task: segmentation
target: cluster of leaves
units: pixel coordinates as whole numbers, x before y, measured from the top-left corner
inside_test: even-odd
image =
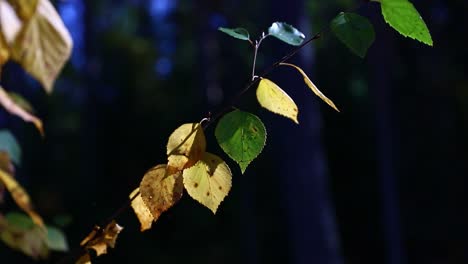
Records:
[[[48,93],[52,92],[53,83],[70,55],[72,47],[72,40],[60,17],[49,0],[0,0],[0,75],[3,66],[8,61],[14,61],[41,83]],[[9,192],[14,201],[27,215],[16,213],[0,214],[0,239],[9,246],[20,251],[34,258],[45,258],[51,250],[65,251],[68,247],[64,235],[59,229],[45,225],[43,220],[34,209],[28,193],[15,179],[15,166],[19,166],[21,161],[21,150],[14,136],[7,130],[0,130],[0,204],[3,200],[5,190]],[[21,95],[5,90],[0,84],[0,104],[10,113],[19,117],[25,121],[33,123],[44,137],[42,121],[34,115],[34,109]]]

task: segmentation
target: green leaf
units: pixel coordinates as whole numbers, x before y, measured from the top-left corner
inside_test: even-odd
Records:
[[[301,32],[292,26],[286,23],[282,22],[275,22],[269,27],[268,32],[268,34],[277,38],[291,45],[297,46],[301,45],[305,38],[305,35]]]
[[[225,115],[224,115],[218,123],[215,131],[215,135],[218,143],[226,154],[238,163],[241,169],[242,173],[244,173],[247,167],[262,151],[266,141],[266,130],[264,125],[258,117],[250,113],[237,110],[235,110]]]
[[[21,149],[18,143],[13,135],[7,130],[0,130],[0,151],[4,151],[8,153],[9,157],[17,164],[21,164]]]
[[[374,41],[375,37],[373,26],[368,20],[368,19],[359,15],[352,13],[347,13],[341,12],[338,16],[333,19],[331,23],[331,29],[338,39],[342,42],[353,52],[362,58],[364,57],[368,49]]]
[[[34,222],[32,221],[30,217],[22,213],[15,212],[11,212],[5,215],[5,217],[9,224],[20,229],[25,230],[34,228],[35,226]]]
[[[46,242],[49,249],[57,251],[68,251],[68,244],[65,237],[64,233],[60,230],[54,227],[48,226],[46,226],[47,230],[47,238]]]
[[[425,23],[413,4],[406,0],[380,0],[382,14],[386,22],[403,36],[412,38],[417,40],[430,46],[432,46],[433,42],[429,31]]]
[[[218,30],[231,36],[238,39],[245,40],[250,40],[249,33],[246,29],[242,28],[229,28],[219,27]]]

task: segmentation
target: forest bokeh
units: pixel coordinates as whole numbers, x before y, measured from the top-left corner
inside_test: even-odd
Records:
[[[233,173],[233,188],[215,216],[187,195],[156,222],[151,230],[140,234],[138,220],[130,209],[116,220],[125,227],[111,253],[96,259],[95,263],[295,263],[333,264],[468,263],[468,199],[466,190],[468,170],[468,77],[466,73],[468,54],[466,34],[468,3],[462,0],[412,0],[432,32],[434,48],[401,36],[383,21],[378,3],[363,5],[357,13],[370,18],[376,30],[376,39],[364,60],[356,56],[326,30],[323,37],[301,50],[292,60],[306,71],[314,82],[342,111],[338,114],[308,91],[297,73],[287,68],[277,69],[268,76],[292,96],[300,108],[299,125],[264,110],[256,103],[254,92],[250,90],[236,107],[259,114],[268,129],[267,146],[242,176],[236,164],[228,161]],[[252,47],[217,31],[217,27],[246,27],[255,38],[275,21],[284,21],[296,26],[309,37],[328,25],[335,15],[356,5],[358,0],[313,1],[140,0],[124,1],[84,0],[54,1],[75,42],[72,57],[49,95],[17,65],[8,62],[2,73],[2,83],[31,101],[45,125],[46,138],[41,138],[33,126],[0,109],[0,125],[12,130],[21,144],[24,159],[17,171],[17,178],[29,191],[38,210],[48,222],[71,219],[64,229],[72,249],[99,223],[121,206],[149,168],[166,161],[165,148],[169,134],[182,123],[197,122],[226,104],[250,79]],[[285,55],[292,48],[272,38],[262,43],[257,66],[260,71]],[[67,254],[54,253],[49,260],[34,261],[0,243],[0,263],[56,263]],[[214,140],[214,125],[206,131],[209,150],[228,160]],[[15,210],[10,200],[1,209]]]

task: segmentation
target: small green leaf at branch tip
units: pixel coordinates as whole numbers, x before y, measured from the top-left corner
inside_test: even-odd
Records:
[[[266,141],[266,129],[260,118],[250,113],[238,110],[234,110],[221,118],[215,130],[215,136],[219,145],[228,156],[239,164],[239,165],[243,174],[247,167],[262,151]]]
[[[429,31],[424,21],[412,3],[406,0],[380,0],[381,6],[381,11],[385,21],[398,32],[402,35],[419,41],[430,46],[433,46],[433,41]]]
[[[305,39],[305,35],[297,29],[294,27],[286,23],[282,22],[275,22],[269,27],[268,32],[268,34],[277,38],[286,43],[291,45],[298,46],[302,44],[302,43]]]
[[[249,33],[246,29],[242,28],[229,28],[219,27],[218,30],[231,36],[232,37],[243,40],[245,40],[249,41],[250,39]]]
[[[332,31],[340,41],[346,45],[351,51],[362,58],[364,58],[368,49],[371,45],[375,38],[375,34],[373,26],[368,19],[359,15],[352,13],[346,13],[342,12],[333,19],[330,26]]]
[[[316,95],[329,105],[331,107],[337,111],[338,112],[340,112],[333,102],[333,101],[326,97],[315,85],[309,78],[303,70],[299,67],[293,64],[285,63],[280,63],[280,65],[293,67],[294,68],[302,75],[306,84],[313,92]]]

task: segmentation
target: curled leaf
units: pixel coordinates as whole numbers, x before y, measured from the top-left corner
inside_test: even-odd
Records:
[[[315,94],[330,106],[334,109],[339,112],[338,108],[336,107],[334,103],[321,92],[312,82],[302,69],[295,65],[287,63],[280,63],[280,65],[283,65],[292,67],[299,71],[303,77],[306,84],[314,93]]]
[[[142,198],[140,193],[139,188],[137,188],[131,193],[129,197],[130,199],[137,195],[131,202],[131,206],[139,221],[141,225],[140,230],[142,232],[151,228],[152,224],[155,219],[152,214],[151,212],[144,202]]]
[[[154,219],[153,221],[156,221],[162,213],[166,211],[176,203],[179,201],[183,193],[183,186],[181,174],[180,172],[170,175],[166,177],[166,165],[157,165],[148,171],[144,176],[140,184],[140,191],[142,199],[152,214]]]
[[[178,128],[170,135],[167,146],[168,163],[167,166],[167,175],[171,175],[194,165],[204,154],[206,147],[206,141],[203,129],[199,123],[190,123],[182,125]]]
[[[10,113],[19,117],[23,119],[24,121],[33,123],[39,131],[40,132],[42,136],[44,136],[43,125],[41,120],[24,109],[21,106],[14,102],[7,92],[0,86],[0,105],[1,105]]]
[[[0,182],[2,182],[5,187],[10,193],[12,197],[18,206],[26,212],[31,218],[34,223],[43,228],[45,228],[44,223],[42,219],[35,211],[30,200],[29,196],[22,186],[18,184],[16,180],[9,174],[3,170],[0,169]]]
[[[193,166],[183,171],[183,183],[190,196],[197,201],[211,210],[215,214],[220,204],[230,191],[232,182],[232,174],[227,164],[222,159],[215,155],[207,152],[206,151],[203,159]]]
[[[268,34],[275,37],[288,44],[292,45],[297,46],[301,45],[305,38],[305,35],[301,32],[292,26],[286,23],[282,22],[275,22],[269,27],[268,32]]]
[[[294,101],[290,98],[288,94],[281,89],[281,88],[271,81],[267,79],[262,78],[258,86],[256,93],[257,99],[261,106],[272,112],[283,116],[288,118],[292,120],[298,124],[297,116],[298,114],[298,110],[297,106]]]
[[[258,117],[250,113],[237,110],[235,110],[223,116],[218,123],[215,131],[215,135],[219,145],[224,151],[230,157],[238,163],[241,169],[242,173],[244,173],[247,167],[253,159],[255,159],[262,151],[266,141],[266,130],[264,125]]]
[[[87,249],[91,249],[95,251],[97,256],[99,256],[107,253],[108,247],[113,248],[115,247],[115,244],[119,234],[124,228],[117,224],[115,220],[112,220],[103,230],[96,228],[79,244]],[[81,257],[79,261],[84,261],[88,258],[85,256],[89,254],[87,253]],[[85,262],[79,262],[82,263],[87,263]]]

